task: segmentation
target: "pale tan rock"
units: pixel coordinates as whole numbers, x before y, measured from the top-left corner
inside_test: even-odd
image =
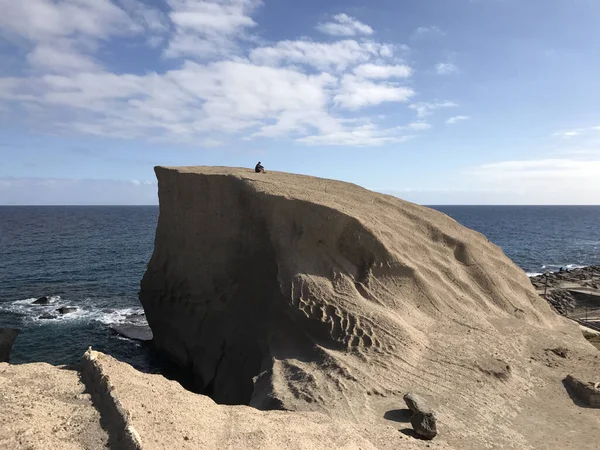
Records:
[[[141,299],[158,348],[180,366],[192,370],[198,385],[221,403],[247,403],[261,409],[283,408],[293,411],[314,411],[361,429],[361,434],[380,449],[394,440],[368,431],[382,423],[400,428],[407,425],[384,420],[385,414],[398,408],[404,392],[416,391],[432,399],[440,427],[435,443],[462,448],[541,448],[551,441],[555,448],[568,448],[575,442],[584,449],[600,439],[600,418],[595,411],[582,411],[570,399],[561,382],[574,364],[590,372],[598,371],[597,351],[584,340],[576,325],[558,316],[534,290],[526,274],[483,236],[465,228],[442,213],[346,183],[274,172],[259,174],[243,169],[190,167],[156,169],[159,183],[160,213],[154,253],[142,282]],[[585,442],[562,432],[565,428],[596,435]],[[546,354],[545,348],[568,348],[569,359]]]
[[[0,363],[0,449],[36,449],[43,450],[100,449],[105,448],[108,442],[108,436],[100,424],[100,416],[92,404],[89,397],[84,394],[84,386],[79,380],[78,371],[59,368],[43,363],[16,365]]]

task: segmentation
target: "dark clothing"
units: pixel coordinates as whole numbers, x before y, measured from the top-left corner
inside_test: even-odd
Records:
[[[258,173],[264,172],[264,168],[261,164],[257,164],[255,168],[255,172]]]

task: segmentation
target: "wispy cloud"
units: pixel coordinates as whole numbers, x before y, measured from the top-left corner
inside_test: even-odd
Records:
[[[503,182],[518,182],[518,186],[532,188],[564,189],[569,186],[564,183],[570,180],[578,186],[596,191],[600,191],[600,160],[578,159],[561,159],[519,160],[485,164],[470,170],[468,173],[483,180]]]
[[[431,115],[435,110],[450,108],[454,108],[459,106],[457,103],[449,101],[442,102],[422,102],[410,104],[408,108],[415,110],[418,117],[423,118]]]
[[[317,24],[316,29],[321,32],[333,36],[345,36],[366,35],[370,35],[374,33],[374,30],[369,26],[346,14],[342,13],[333,16],[332,21]]]
[[[448,119],[447,119],[446,123],[449,124],[456,124],[460,122],[466,121],[471,119],[471,117],[469,116],[459,115],[461,116],[455,116]]]
[[[460,73],[458,68],[455,64],[451,63],[440,63],[436,65],[435,69],[437,74],[442,75],[447,75]]]
[[[310,66],[320,70],[329,71],[345,71],[349,66],[379,59],[390,59],[395,55],[396,47],[390,44],[367,41],[359,41],[346,39],[330,43],[323,43],[304,40],[286,41],[281,41],[271,46],[258,47],[250,51],[250,59],[253,63],[272,66],[283,66],[291,64],[300,64]]]
[[[412,75],[413,71],[411,67],[407,65],[380,65],[369,63],[371,64],[364,64],[359,66],[354,69],[354,74],[362,78],[375,79],[404,78],[410,77]]]
[[[564,130],[553,133],[553,137],[558,137],[564,139],[569,139],[577,137],[587,137],[591,136],[596,135],[599,130],[600,132],[600,126],[593,126],[591,127],[587,127],[568,130]]]
[[[171,39],[164,55],[170,57],[179,57],[184,56],[203,59],[209,56],[229,54],[237,52],[236,40],[246,38],[246,31],[253,28],[257,25],[250,15],[263,4],[262,0],[206,0],[200,1],[178,0],[166,0],[170,7],[169,17],[175,29],[175,34]]]
[[[415,122],[408,124],[407,127],[413,130],[417,131],[421,131],[426,130],[431,128],[431,124],[424,122]]]
[[[333,98],[336,105],[350,109],[356,109],[370,105],[375,105],[386,102],[407,102],[415,93],[411,88],[398,86],[390,83],[376,83],[361,79],[353,75],[344,75],[339,91]]]
[[[26,8],[23,2],[0,0],[0,36],[28,48],[25,75],[0,78],[0,108],[4,113],[26,114],[53,133],[105,136],[127,139],[163,140],[215,147],[232,137],[247,139],[286,137],[308,145],[379,145],[402,142],[430,126],[421,120],[405,125],[400,124],[386,125],[378,110],[365,122],[368,109],[391,103],[406,104],[417,95],[407,79],[415,75],[413,68],[404,62],[407,51],[406,45],[373,40],[374,29],[347,14],[334,15],[329,21],[317,25],[320,31],[340,39],[327,39],[325,43],[309,39],[287,40],[268,43],[256,36],[258,24],[253,17],[263,4],[262,0],[166,0],[165,8],[155,8],[140,0],[98,0],[87,2],[80,0],[29,0]],[[169,70],[126,73],[113,71],[101,61],[105,46],[117,37],[120,46],[130,38],[137,45],[147,45],[149,50],[168,63]],[[422,119],[438,109],[458,106],[450,102],[420,102],[409,106]]]
[[[0,205],[137,205],[141,204],[148,205],[153,205],[157,203],[157,187],[155,181],[145,180],[60,179],[52,178],[0,178]]]
[[[419,38],[417,37],[434,36],[444,36],[445,34],[439,27],[435,26],[422,26],[417,28],[413,34],[413,37]]]

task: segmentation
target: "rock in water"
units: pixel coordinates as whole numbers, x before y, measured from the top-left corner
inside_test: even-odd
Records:
[[[17,337],[20,331],[16,329],[8,328],[0,328],[0,362],[9,362],[10,353]]]
[[[77,308],[73,307],[61,307],[56,310],[56,311],[63,315],[66,314],[70,313],[78,311],[77,310]]]
[[[536,293],[525,273],[482,235],[464,227],[442,213],[346,183],[283,173],[256,174],[249,170],[207,167],[157,168],[160,208],[154,251],[141,284],[140,298],[158,350],[194,377],[197,389],[223,404],[249,404],[260,409],[311,410],[357,422],[380,420],[389,404],[397,404],[402,392],[417,389],[435,397],[445,418],[451,416],[455,434],[477,429],[493,430],[495,445],[513,447],[516,432],[510,422],[517,414],[519,401],[532,401],[530,386],[552,386],[559,376],[530,356],[554,345],[577,349],[578,354],[595,351],[583,338],[575,325],[558,315]],[[500,380],[480,372],[490,357],[506,362],[514,375]],[[554,394],[535,398],[549,411]],[[533,437],[519,434],[522,444]],[[471,448],[485,446],[478,440]]]
[[[52,320],[57,318],[58,317],[54,315],[49,313],[44,313],[38,317],[38,319],[43,320]]]
[[[45,305],[49,303],[49,301],[48,297],[44,296],[43,296],[34,301],[32,304],[39,305]]]
[[[109,327],[114,331],[114,332],[124,337],[135,340],[144,341],[152,341],[152,333],[151,329],[147,326],[142,325],[124,324],[114,324]]]

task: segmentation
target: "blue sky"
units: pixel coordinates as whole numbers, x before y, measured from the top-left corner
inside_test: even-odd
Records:
[[[154,165],[221,165],[251,167],[260,159],[266,168],[344,180],[423,204],[600,204],[600,2],[593,0],[377,0],[369,1],[209,0],[0,0],[0,158],[0,204],[156,204]]]

